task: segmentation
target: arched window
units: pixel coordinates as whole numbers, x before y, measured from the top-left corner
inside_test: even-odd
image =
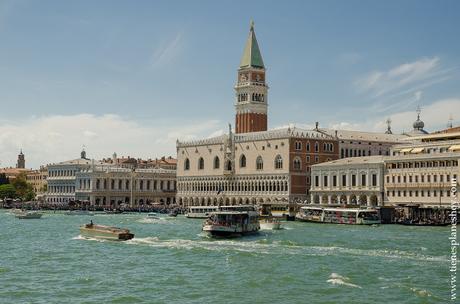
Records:
[[[294,158],[293,162],[293,166],[294,170],[301,170],[301,159],[299,157],[295,157],[297,158]]]
[[[219,169],[220,165],[220,160],[218,156],[217,155],[214,159],[214,169]]]
[[[308,141],[306,144],[306,151],[310,151],[310,144]]]
[[[242,156],[241,154],[240,161],[240,168],[245,168],[246,166],[246,158],[244,154]]]
[[[186,171],[190,169],[190,160],[187,158],[185,161],[184,166],[184,170]]]
[[[227,171],[231,171],[232,169],[232,162],[231,161],[227,161],[225,168]]]
[[[300,141],[296,141],[295,144],[295,150],[302,150],[302,142]]]
[[[318,142],[315,142],[314,148],[315,152],[319,152],[319,146]]]
[[[275,169],[282,169],[283,167],[283,161],[281,156],[279,155],[278,154],[275,158]]]
[[[256,169],[259,170],[263,170],[263,160],[261,156],[258,156],[256,160]]]
[[[198,163],[198,170],[203,170],[204,168],[204,159],[201,157],[200,156]]]

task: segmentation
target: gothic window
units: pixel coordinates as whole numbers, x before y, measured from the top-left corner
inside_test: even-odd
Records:
[[[302,148],[302,142],[298,141],[296,141],[295,144],[295,150],[301,150]]]
[[[201,157],[200,156],[198,163],[198,170],[203,170],[204,168],[204,159]]]
[[[281,156],[279,155],[278,154],[275,158],[275,169],[282,169],[283,167],[283,161]]]
[[[294,158],[293,162],[293,166],[294,170],[301,170],[301,159],[299,157],[295,157],[297,158]]]
[[[185,161],[184,166],[184,170],[186,171],[190,169],[190,160],[187,158]]]
[[[226,166],[225,167],[227,171],[231,171],[232,169],[232,165],[231,161],[227,161]]]
[[[263,160],[261,156],[258,156],[256,160],[256,169],[259,170],[263,170]]]
[[[214,159],[214,169],[219,169],[220,165],[220,160],[218,156],[217,155]]]
[[[315,152],[319,152],[319,146],[318,142],[315,142],[314,149]]]
[[[310,144],[308,141],[306,144],[306,151],[310,151]]]
[[[244,154],[240,157],[240,168],[245,168],[246,166],[246,158]]]

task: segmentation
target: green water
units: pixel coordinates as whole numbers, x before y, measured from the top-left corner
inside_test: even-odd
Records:
[[[0,214],[0,303],[383,303],[447,303],[449,299],[449,227],[411,227],[392,225],[384,225],[377,227],[350,226],[289,222],[284,225],[286,229],[278,231],[262,230],[259,235],[231,240],[213,240],[201,234],[201,220],[187,219],[183,217],[151,219],[141,214],[80,216],[46,213],[41,220],[19,220],[4,210]],[[125,242],[98,241],[80,238],[78,227],[91,219],[96,223],[129,228],[135,235],[135,239]]]

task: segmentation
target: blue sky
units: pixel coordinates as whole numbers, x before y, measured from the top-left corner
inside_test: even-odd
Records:
[[[13,166],[20,147],[24,148],[29,167],[78,156],[82,145],[86,145],[89,155],[98,158],[111,155],[116,150],[118,154],[152,157],[175,153],[175,138],[190,139],[220,133],[234,118],[234,87],[238,65],[248,32],[250,18],[254,19],[257,36],[267,70],[267,79],[269,86],[269,126],[278,127],[290,123],[307,127],[318,120],[322,126],[369,130],[384,130],[386,117],[392,117],[394,131],[409,130],[414,119],[416,105],[422,105],[422,117],[428,130],[443,128],[451,114],[456,125],[460,120],[460,1],[156,1],[0,1],[0,166]],[[122,136],[131,136],[130,140],[122,140]]]

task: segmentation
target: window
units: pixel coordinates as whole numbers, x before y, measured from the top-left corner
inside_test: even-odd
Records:
[[[246,166],[246,158],[244,154],[242,156],[241,154],[240,161],[240,168],[245,168]]]
[[[310,151],[310,144],[308,141],[306,144],[306,151]]]
[[[261,156],[258,156],[256,160],[256,169],[259,170],[263,170],[263,160]]]
[[[346,180],[346,175],[342,175],[342,186],[346,187],[345,186],[347,185]]]
[[[201,156],[198,161],[198,170],[203,170],[204,168],[204,160]]]
[[[306,162],[309,163],[310,163],[310,156],[306,156]]]
[[[324,184],[323,185],[324,187],[328,187],[328,176],[324,176],[323,178]]]
[[[367,175],[363,174],[361,176],[361,186],[366,186],[366,176]]]
[[[293,166],[294,170],[301,170],[301,161],[299,157],[296,157],[293,161]]]
[[[190,169],[190,160],[187,158],[184,163],[184,170],[186,171]]]
[[[373,187],[377,186],[377,174],[372,174],[372,185]]]
[[[319,161],[319,157],[317,156],[315,156],[315,163],[318,163]]]
[[[356,185],[356,176],[354,173],[352,176],[352,186],[355,187]]]
[[[220,165],[220,160],[218,156],[217,155],[214,159],[213,165],[214,169],[219,169]]]
[[[275,158],[275,169],[282,169],[283,167],[283,161],[281,156],[279,155],[278,154]]]
[[[315,142],[314,149],[315,152],[319,152],[319,146],[318,142]]]
[[[296,141],[295,144],[295,150],[302,150],[302,142],[298,141]]]
[[[319,176],[315,176],[315,187],[319,187]]]

